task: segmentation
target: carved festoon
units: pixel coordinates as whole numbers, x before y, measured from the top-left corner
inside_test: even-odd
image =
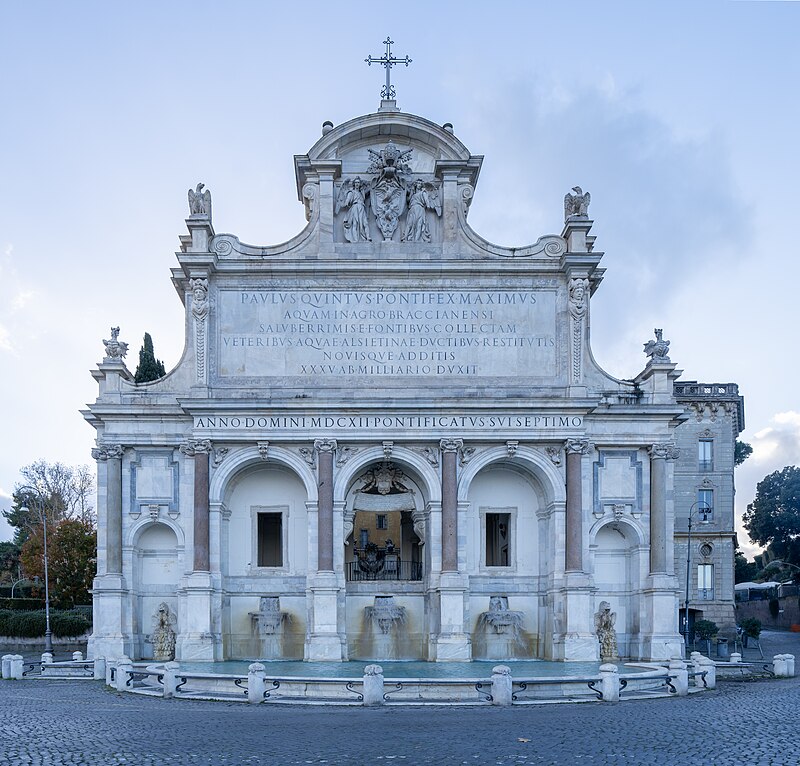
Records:
[[[644,344],[644,353],[650,358],[653,363],[671,363],[668,354],[670,342],[663,340],[662,333],[662,329],[657,328],[653,330],[656,337],[656,340],[650,340]]]
[[[195,344],[196,376],[198,381],[203,381],[205,377],[206,361],[206,321],[209,309],[208,292],[208,278],[194,278],[189,281],[192,297],[192,313],[195,325]]]
[[[204,183],[198,183],[195,190],[189,189],[188,196],[190,215],[200,217],[211,218],[211,195],[208,189],[203,192]]]
[[[122,359],[127,355],[128,347],[128,343],[119,341],[118,338],[120,331],[120,327],[111,327],[111,339],[102,341],[105,347],[105,357],[108,359]]]
[[[588,308],[588,298],[589,280],[585,278],[574,278],[569,281],[569,307],[571,326],[571,381],[575,384],[580,383],[582,376],[583,344],[585,320]]]
[[[583,192],[580,186],[576,186],[571,189],[575,194],[567,193],[564,199],[564,209],[565,221],[572,217],[588,217],[588,209],[591,199],[589,192]]]

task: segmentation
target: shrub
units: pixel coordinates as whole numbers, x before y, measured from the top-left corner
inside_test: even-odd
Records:
[[[0,609],[17,610],[29,611],[43,608],[44,603],[41,599],[33,598],[21,598],[17,597],[13,598],[4,598],[0,597]]]
[[[46,626],[45,611],[31,611],[0,610],[0,635],[15,638],[35,638],[44,637]],[[91,629],[91,623],[85,616],[71,612],[51,610],[50,619],[52,633],[56,637],[75,637],[83,635]]]
[[[702,640],[706,640],[710,639],[718,633],[718,627],[716,623],[710,620],[703,619],[694,623],[694,631],[697,637]]]
[[[761,621],[753,617],[749,617],[741,620],[739,624],[746,636],[756,639],[758,639],[762,629],[762,625]]]

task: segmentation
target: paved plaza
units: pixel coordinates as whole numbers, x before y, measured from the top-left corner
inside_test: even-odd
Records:
[[[4,766],[77,764],[96,766],[179,764],[429,764],[487,764],[507,766],[523,764],[630,764],[728,766],[794,766],[800,762],[800,678],[751,682],[723,682],[716,691],[675,699],[503,708],[404,707],[379,709],[262,705],[158,699],[114,692],[92,681],[8,681],[0,683],[0,761]],[[800,635],[772,634],[765,642],[765,653],[794,650],[800,656]]]

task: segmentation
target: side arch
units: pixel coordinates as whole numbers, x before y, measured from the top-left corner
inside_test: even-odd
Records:
[[[304,485],[309,502],[317,502],[318,498],[316,478],[309,465],[299,456],[287,449],[270,445],[267,460],[263,460],[257,446],[243,448],[227,456],[213,474],[209,489],[209,503],[224,503],[224,493],[232,478],[244,468],[254,465],[268,466],[273,465],[281,465],[289,468],[297,475]]]
[[[504,445],[483,450],[472,458],[463,469],[458,483],[458,501],[468,501],[470,486],[476,475],[484,468],[494,463],[501,463],[520,467],[527,471],[535,480],[541,492],[543,504],[548,506],[554,503],[564,503],[566,499],[566,491],[564,478],[548,457],[535,448],[519,446],[513,456],[509,456],[508,448]]]
[[[633,518],[621,517],[623,518],[602,518],[598,520],[590,527],[589,534],[589,545],[592,546],[596,544],[597,536],[601,530],[610,525],[617,524],[615,525],[623,526],[632,533],[631,540],[636,547],[642,547],[647,545],[647,538],[644,530],[641,524]]]
[[[171,519],[158,516],[158,519],[144,518],[138,519],[128,532],[126,547],[134,548],[138,546],[139,540],[142,534],[147,530],[158,524],[168,527],[176,535],[176,546],[179,550],[185,547],[185,537],[183,528],[177,523]]]

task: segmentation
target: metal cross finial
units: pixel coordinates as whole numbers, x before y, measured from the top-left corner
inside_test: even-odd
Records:
[[[383,65],[386,70],[386,82],[381,92],[381,98],[385,100],[390,100],[395,98],[395,88],[391,85],[390,78],[390,71],[392,66],[399,64],[405,64],[407,67],[412,61],[407,55],[403,59],[392,57],[391,46],[393,42],[387,35],[387,39],[383,42],[386,47],[386,52],[384,56],[379,58],[370,56],[364,60],[369,65],[375,63]]]

